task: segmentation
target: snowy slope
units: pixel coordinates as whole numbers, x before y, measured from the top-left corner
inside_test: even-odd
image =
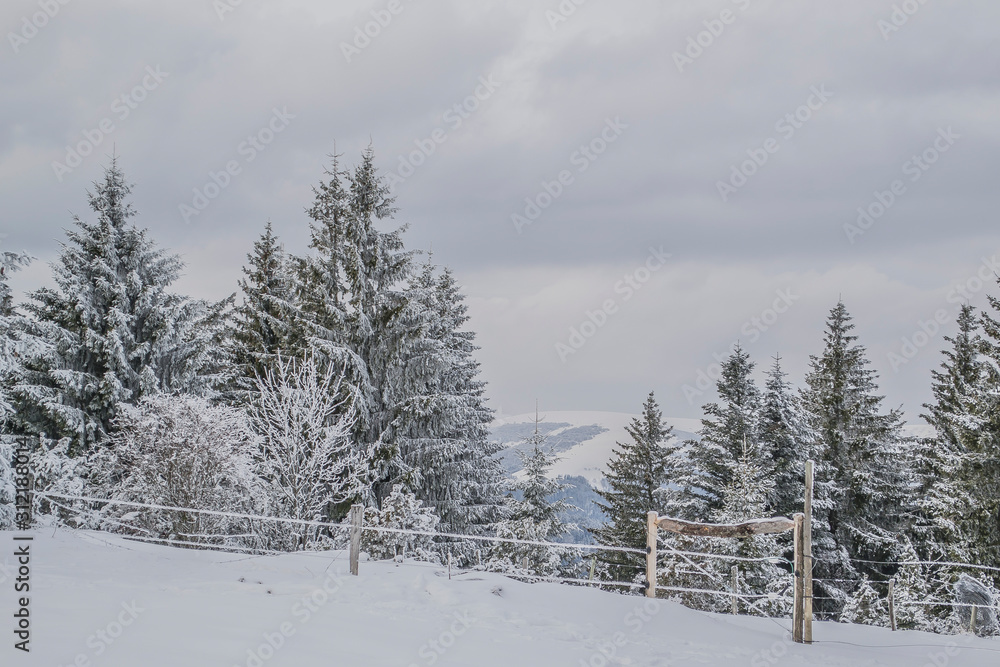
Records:
[[[616,442],[625,442],[630,440],[625,428],[638,415],[618,412],[559,411],[540,413],[540,431],[548,436],[547,442],[561,458],[553,467],[553,475],[582,476],[594,487],[599,488]],[[522,439],[534,430],[535,413],[500,417],[491,425],[492,437],[508,447],[502,455],[508,472],[515,472],[521,468],[514,453]],[[682,441],[697,438],[701,428],[700,419],[667,417],[664,421],[673,426],[675,436]],[[930,437],[934,430],[925,424],[913,424],[903,426],[904,435],[915,437]]]
[[[257,557],[150,546],[100,534],[44,531],[33,542],[32,653],[15,655],[8,627],[3,629],[0,665],[62,666],[73,664],[107,667],[302,667],[340,665],[350,667],[473,666],[477,667],[609,665],[887,667],[921,667],[926,664],[983,667],[996,664],[1000,654],[980,649],[1000,649],[1000,642],[824,623],[816,624],[814,646],[793,645],[785,639],[787,621],[705,614],[672,603],[555,584],[524,584],[495,575],[468,572],[449,580],[443,568],[419,563],[362,562],[360,577],[345,576],[346,560],[339,554],[309,554]],[[0,601],[3,623],[10,626],[11,588],[6,581]],[[5,553],[11,552],[11,534],[0,533]],[[848,642],[885,648],[867,648],[826,642]]]
[[[561,411],[541,413],[540,431],[548,436],[548,442],[559,455],[560,459],[553,468],[553,475],[581,476],[587,479],[593,487],[599,485],[616,442],[626,442],[630,440],[625,427],[638,415],[614,412]],[[511,472],[519,469],[513,451],[518,443],[534,429],[535,413],[501,417],[492,424],[493,437],[509,447],[504,461]],[[674,435],[682,440],[698,437],[694,433],[701,427],[700,420],[666,418],[666,422],[674,426]]]

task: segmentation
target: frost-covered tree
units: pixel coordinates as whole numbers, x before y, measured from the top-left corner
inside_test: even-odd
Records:
[[[858,583],[856,589],[847,600],[840,615],[840,621],[844,623],[851,623],[887,627],[889,622],[887,603],[884,597],[875,590],[870,581],[865,574]]]
[[[223,512],[256,512],[264,509],[260,503],[259,484],[252,471],[251,457],[254,439],[243,411],[222,405],[212,405],[204,397],[158,395],[146,396],[138,405],[121,409],[109,445],[90,458],[90,483],[95,490],[117,500]],[[236,535],[245,531],[245,520],[198,513],[167,510],[141,510],[111,505],[96,521],[102,529],[130,531],[124,526],[134,526],[135,530],[156,537],[202,544],[244,544]]]
[[[915,564],[921,560],[911,542],[903,535],[898,543],[893,559],[900,564],[893,578],[894,585],[895,614],[898,628],[906,630],[933,630],[933,625],[928,616],[929,607],[923,605],[934,596],[930,595],[931,587],[928,580],[928,575],[924,566]]]
[[[539,420],[536,415],[535,432],[524,441],[530,447],[516,451],[523,468],[522,475],[511,484],[512,490],[520,493],[521,499],[512,499],[510,516],[496,523],[496,536],[505,538],[532,541],[552,541],[563,535],[567,529],[560,517],[569,507],[565,500],[556,500],[552,497],[564,488],[559,481],[551,477],[551,468],[559,458],[545,449],[546,435],[538,431]],[[548,576],[556,573],[562,565],[564,551],[558,548],[541,545],[498,543],[493,546],[487,569]]]
[[[404,489],[402,485],[396,485],[391,494],[383,501],[381,509],[368,506],[365,510],[364,521],[365,526],[429,533],[437,531],[440,520],[431,507],[424,504],[411,492]],[[383,532],[373,530],[362,532],[362,549],[375,559],[390,559],[398,557],[406,557],[435,562],[442,560],[434,548],[433,535],[405,533]]]
[[[405,351],[407,329],[399,319],[406,306],[405,281],[410,276],[412,253],[404,249],[401,235],[405,227],[383,232],[378,227],[391,219],[395,211],[389,189],[375,167],[373,150],[367,149],[360,164],[351,172],[341,171],[335,158],[327,180],[315,189],[315,203],[307,212],[312,219],[310,247],[314,253],[301,262],[300,295],[304,336],[311,346],[344,369],[347,381],[357,389],[358,419],[354,427],[355,440],[371,449],[375,499],[381,502],[405,470],[392,426],[395,411],[390,380]]]
[[[310,521],[341,519],[345,504],[364,495],[371,482],[365,452],[357,448],[350,438],[355,419],[356,390],[345,382],[342,369],[311,354],[303,358],[291,360],[280,358],[259,378],[248,407],[251,428],[257,437],[254,471],[264,482],[269,516]],[[295,528],[294,543],[285,547],[304,547],[313,535],[320,534],[316,528]]]
[[[32,333],[46,342],[45,348],[26,361],[26,377],[13,389],[20,419],[28,430],[54,438],[70,437],[70,455],[89,451],[111,431],[122,404],[136,405],[143,397],[164,390],[201,389],[201,372],[218,373],[219,345],[204,335],[204,327],[217,330],[225,305],[194,302],[168,291],[183,265],[178,258],[157,248],[147,232],[130,222],[136,213],[128,199],[132,189],[114,158],[88,199],[96,218],[92,223],[76,217],[57,261],[52,265],[56,287],[31,292],[26,309],[36,318]]]
[[[771,460],[770,465],[774,470],[773,489],[768,498],[767,509],[771,514],[790,517],[796,512],[802,511],[804,495],[805,462],[815,455],[815,434],[810,427],[802,411],[799,399],[781,366],[781,358],[775,355],[774,361],[766,376],[759,423],[759,437],[763,454]]]
[[[920,440],[917,461],[918,487],[914,502],[918,518],[914,527],[915,541],[925,560],[947,560],[970,563],[971,554],[968,533],[970,528],[968,508],[974,505],[973,491],[966,478],[971,471],[969,448],[975,441],[976,420],[968,414],[974,408],[974,401],[983,373],[978,356],[978,327],[974,309],[968,304],[962,306],[957,320],[958,332],[954,337],[944,337],[953,347],[943,352],[944,358],[939,370],[932,371],[932,390],[935,401],[924,405],[923,419],[935,429],[935,436]]]
[[[23,361],[30,348],[31,340],[25,338],[23,320],[15,310],[12,292],[8,281],[11,274],[28,265],[33,259],[26,253],[0,251],[0,433],[7,432],[9,426],[7,422],[14,414],[15,410],[10,393],[11,388],[20,382],[23,375]]]
[[[494,414],[485,404],[485,383],[479,379],[479,365],[473,357],[475,350],[474,333],[465,329],[468,317],[464,299],[451,273],[446,269],[438,275],[429,260],[407,289],[407,306],[401,318],[410,328],[401,363],[393,369],[390,383],[394,416],[392,430],[399,445],[401,461],[407,472],[404,478],[419,498],[433,507],[442,520],[442,530],[449,532],[482,532],[484,527],[500,518],[503,492],[503,470],[496,456],[500,444],[489,441],[489,426]]]
[[[971,557],[976,562],[1000,568],[1000,321],[996,318],[1000,310],[1000,299],[989,294],[989,309],[981,312],[978,325],[981,333],[976,342],[977,353],[972,370],[967,370],[976,378],[969,390],[963,390],[955,416],[951,420],[957,427],[953,430],[961,446],[963,465],[956,477],[971,499],[970,511],[965,523],[965,531]]]
[[[676,478],[680,446],[672,436],[672,428],[663,419],[661,410],[651,391],[643,405],[641,416],[633,419],[626,430],[632,440],[624,443],[617,443],[607,467],[607,490],[595,490],[604,502],[596,503],[608,518],[608,522],[592,531],[598,542],[603,545],[643,549],[646,544],[646,515],[650,510],[666,515],[673,514],[668,487]],[[614,578],[625,577],[630,580],[642,559],[616,552],[602,554],[608,574]]]
[[[876,373],[870,369],[865,349],[851,332],[855,326],[842,301],[831,312],[827,321],[824,352],[810,358],[810,367],[802,400],[818,439],[818,446],[814,511],[814,553],[817,557],[816,577],[830,579],[859,579],[862,572],[879,578],[885,574],[877,567],[850,559],[890,562],[898,533],[907,527],[908,496],[914,479],[909,467],[910,457],[901,431],[902,417],[898,409],[882,413],[883,397],[877,394]],[[835,602],[817,601],[819,611],[834,611],[852,589],[850,584],[816,583],[821,596],[837,598]]]
[[[236,391],[250,391],[255,385],[255,378],[262,376],[272,367],[279,354],[290,358],[301,352],[303,341],[299,340],[300,332],[295,328],[299,316],[296,305],[296,280],[293,263],[278,240],[269,221],[248,257],[248,266],[243,267],[244,277],[238,282],[243,294],[243,301],[234,311],[233,333],[229,348],[236,378]]]
[[[762,398],[761,393],[752,376],[754,365],[742,348],[737,347],[723,364],[721,376],[716,385],[721,403],[711,403],[702,407],[706,416],[702,421],[701,439],[687,442],[687,462],[679,477],[684,489],[684,518],[704,522],[722,510],[725,503],[726,491],[732,483],[735,469],[747,446],[754,452],[760,452],[758,441]],[[765,460],[761,453],[762,476],[771,477],[770,460]]]

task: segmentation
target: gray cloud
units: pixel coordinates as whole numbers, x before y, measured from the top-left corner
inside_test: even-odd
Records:
[[[552,409],[636,409],[648,389],[657,389],[670,415],[697,415],[682,390],[737,338],[744,323],[767,308],[778,289],[792,288],[802,299],[748,347],[761,366],[780,351],[797,382],[819,347],[825,313],[843,294],[892,405],[904,404],[913,420],[925,398],[944,330],[908,363],[893,371],[888,357],[945,303],[950,289],[1000,248],[994,213],[997,207],[1000,6],[988,1],[926,3],[885,40],[878,22],[891,18],[894,2],[853,0],[825,5],[759,0],[587,2],[553,30],[546,15],[558,2],[410,2],[348,63],[342,48],[385,2],[242,2],[220,20],[210,1],[158,2],[70,1],[18,50],[0,46],[0,189],[4,243],[51,260],[72,212],[86,214],[85,191],[115,147],[135,187],[141,220],[164,245],[184,254],[189,266],[178,288],[197,296],[220,297],[234,291],[244,255],[268,218],[295,252],[306,248],[305,208],[333,145],[350,162],[371,142],[387,174],[438,127],[448,128],[447,138],[396,190],[411,247],[433,248],[436,260],[454,267],[466,285],[492,397],[508,413],[527,411],[536,395]],[[649,246],[662,244],[674,258],[573,357],[562,363],[554,348],[643,259]],[[853,245],[842,228],[903,174],[904,163],[931,145],[940,127],[962,135]],[[573,183],[520,235],[510,221],[563,170],[573,170]],[[716,185],[772,137],[781,147],[724,203]],[[109,117],[116,127],[60,183],[51,166]],[[178,211],[232,159],[241,172],[188,224]],[[598,136],[607,118],[619,117],[629,128],[581,173],[572,161],[575,151]],[[735,18],[681,73],[673,56],[727,8]],[[807,101],[813,86],[825,86],[834,94],[786,139],[775,124]],[[444,115],[491,74],[501,85],[454,129]],[[114,102],[140,84],[149,65],[170,74],[122,119]],[[266,127],[276,107],[295,117],[249,162],[240,145]],[[0,29],[17,34],[39,5],[17,0],[0,8]],[[44,265],[18,276],[22,292],[46,281]]]

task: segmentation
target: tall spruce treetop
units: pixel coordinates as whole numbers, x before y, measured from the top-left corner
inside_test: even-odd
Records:
[[[643,548],[646,540],[646,513],[650,511],[662,512],[668,507],[667,484],[675,480],[678,454],[680,447],[676,442],[672,443],[672,427],[665,423],[652,391],[644,403],[640,417],[634,418],[626,429],[631,438],[631,442],[617,443],[607,467],[606,479],[609,489],[596,491],[606,502],[597,504],[608,518],[608,523],[592,531],[599,542],[604,545]]]
[[[273,368],[278,356],[296,357],[303,343],[296,339],[295,325],[298,315],[295,302],[296,285],[289,258],[273,232],[272,224],[268,222],[264,232],[254,245],[252,253],[248,255],[249,266],[243,268],[244,278],[238,282],[244,294],[243,303],[235,310],[233,339],[231,344],[233,362],[237,368],[237,387],[244,390],[252,389],[256,378],[265,376],[267,371]]]
[[[1000,309],[1000,298],[988,295],[990,309],[982,312],[978,323],[982,334],[976,339],[978,376],[968,375],[976,379],[961,401],[961,407],[953,419],[960,442],[964,445],[964,466],[960,473],[962,483],[969,491],[973,501],[967,533],[976,562],[1000,567],[1000,323],[996,316]]]
[[[975,504],[967,477],[974,467],[967,448],[975,439],[976,430],[967,418],[970,411],[975,410],[975,397],[983,372],[978,355],[979,341],[977,315],[972,305],[966,304],[961,307],[957,320],[958,332],[954,337],[944,337],[953,347],[942,353],[945,358],[939,369],[932,371],[932,388],[934,402],[924,405],[923,419],[935,429],[935,435],[920,442],[918,473],[920,488],[915,500],[919,517],[916,532],[916,546],[925,559],[970,560],[968,508]]]
[[[376,446],[381,481],[376,484],[376,500],[388,494],[401,466],[398,450],[390,429],[392,407],[388,401],[387,379],[399,361],[406,331],[399,317],[405,306],[404,280],[410,275],[412,252],[404,250],[401,234],[405,227],[383,232],[377,226],[392,218],[395,211],[388,187],[375,168],[373,149],[364,151],[360,164],[351,172],[341,170],[336,159],[327,174],[329,180],[315,189],[315,203],[307,212],[312,219],[310,244],[315,253],[302,262],[300,294],[308,342],[339,362],[347,371],[351,382],[360,392],[359,409],[362,416],[358,423],[356,438],[362,447]]]
[[[747,353],[737,346],[723,364],[717,388],[722,403],[711,403],[702,407],[706,416],[702,421],[701,439],[688,442],[688,455],[690,460],[683,473],[682,483],[685,490],[685,518],[700,521],[706,521],[723,507],[726,489],[730,485],[736,465],[749,445],[752,451],[758,451],[758,435],[762,394],[751,376],[754,366]]]
[[[69,230],[59,258],[52,266],[56,289],[44,288],[31,293],[26,307],[37,319],[36,334],[48,343],[47,351],[27,361],[28,374],[15,391],[22,404],[18,410],[31,429],[54,439],[70,437],[72,453],[88,450],[108,433],[121,403],[135,404],[144,396],[165,387],[177,389],[194,381],[191,373],[213,356],[210,345],[196,342],[195,320],[219,323],[221,306],[192,302],[167,290],[183,266],[179,258],[158,249],[147,233],[130,222],[136,213],[128,199],[132,189],[114,157],[87,200],[97,219],[93,223],[74,216],[74,229]]]
[[[899,409],[881,413],[883,397],[877,394],[876,373],[868,367],[865,349],[851,332],[854,326],[844,304],[840,301],[828,316],[824,352],[811,358],[802,400],[819,439],[814,510],[814,542],[818,558],[824,561],[816,565],[824,578],[857,578],[859,571],[881,574],[876,567],[852,563],[850,559],[890,561],[896,545],[895,532],[906,527],[908,507],[906,501],[914,483],[905,441],[901,434],[902,418]],[[840,601],[846,600],[845,588],[831,585],[825,589]]]

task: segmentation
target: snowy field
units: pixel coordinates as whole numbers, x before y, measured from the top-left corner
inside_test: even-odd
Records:
[[[473,572],[456,573],[450,581],[444,568],[420,563],[362,562],[360,577],[350,577],[344,554],[293,554],[270,557],[175,549],[132,542],[105,534],[50,530],[36,535],[32,550],[32,650],[29,656],[12,651],[9,628],[2,629],[8,643],[0,652],[2,665],[131,667],[398,666],[454,665],[492,667],[611,665],[925,667],[997,665],[1000,642],[825,623],[815,626],[816,645],[794,645],[787,640],[787,621],[699,613],[672,603],[555,584],[525,584],[496,575]],[[0,603],[8,626],[13,605],[8,554]],[[2,533],[4,552],[10,554],[11,533]]]

